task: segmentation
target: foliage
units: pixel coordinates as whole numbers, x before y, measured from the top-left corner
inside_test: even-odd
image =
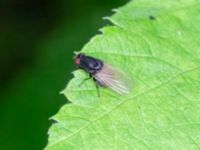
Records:
[[[49,132],[49,142],[46,148],[49,150],[84,149],[168,149],[172,150],[183,149],[200,149],[200,94],[199,90],[200,86],[200,57],[199,28],[200,24],[198,2],[194,0],[166,1],[152,1],[136,0],[130,2],[125,6],[116,10],[116,14],[108,18],[114,25],[101,28],[102,34],[96,36],[83,48],[81,52],[100,58],[126,72],[133,80],[134,86],[129,95],[121,96],[107,89],[100,88],[101,97],[97,97],[95,87],[92,81],[85,82],[83,86],[78,86],[81,81],[88,76],[83,71],[78,70],[73,73],[75,77],[70,81],[63,93],[72,103],[66,105],[52,118],[57,122],[51,128]]]

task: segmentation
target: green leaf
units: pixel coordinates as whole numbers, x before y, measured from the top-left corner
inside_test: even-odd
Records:
[[[63,93],[72,103],[65,106],[52,118],[58,122],[51,126],[49,133],[49,141],[46,150],[99,149],[105,150],[114,149],[146,150],[144,149],[183,150],[200,149],[200,48],[200,16],[199,1],[191,0],[168,1],[162,0],[158,1],[152,0],[147,1],[143,0],[133,0],[125,6],[116,10],[116,13],[108,19],[115,25],[102,28],[102,34],[96,36],[83,48],[81,52],[97,57],[127,73],[133,81],[134,86],[129,95],[121,96],[108,89],[100,88],[100,97],[97,97],[97,92],[94,83],[90,80],[86,81],[81,87],[79,83],[88,76],[84,71],[78,70],[74,72],[75,77],[70,81]]]

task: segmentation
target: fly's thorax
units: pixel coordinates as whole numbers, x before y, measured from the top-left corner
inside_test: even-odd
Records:
[[[100,60],[89,56],[87,56],[83,57],[80,61],[80,65],[79,63],[80,68],[81,68],[90,74],[93,75],[95,74],[102,69],[103,65],[103,61]]]

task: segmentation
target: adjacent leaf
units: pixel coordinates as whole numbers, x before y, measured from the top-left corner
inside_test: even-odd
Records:
[[[101,97],[97,97],[96,89],[92,81],[88,81],[79,87],[79,83],[88,76],[85,72],[78,70],[74,72],[75,77],[69,83],[63,93],[72,103],[66,105],[52,118],[58,122],[51,127],[49,134],[49,142],[46,149],[50,150],[95,149],[118,149],[143,150],[147,149],[170,150],[183,150],[200,149],[200,54],[200,16],[199,1],[191,0],[168,1],[162,0],[158,1],[150,0],[133,0],[125,6],[116,10],[116,14],[108,19],[115,25],[106,27],[101,30],[103,34],[95,36],[83,49],[82,52],[101,59],[108,63],[113,65],[127,73],[133,80],[134,86],[129,95],[121,96],[107,89],[100,88]]]

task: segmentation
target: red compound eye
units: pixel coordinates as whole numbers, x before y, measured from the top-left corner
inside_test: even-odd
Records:
[[[76,58],[75,61],[75,62],[78,66],[80,63],[80,58]]]

